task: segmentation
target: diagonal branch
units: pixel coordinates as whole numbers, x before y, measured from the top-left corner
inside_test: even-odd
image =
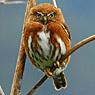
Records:
[[[38,88],[45,82],[48,77],[45,75],[38,81],[38,83],[26,94],[29,95],[33,95],[33,93],[35,93]]]
[[[92,36],[91,36],[81,41],[74,46],[66,53],[64,55],[60,60],[60,62],[64,61],[64,60],[78,49],[84,45],[94,40],[95,40],[95,35],[94,35]],[[48,77],[45,75],[44,75],[34,87],[29,91],[27,95],[33,95],[34,91],[35,93],[37,89],[45,82]],[[55,68],[54,66],[53,70],[57,69]]]
[[[18,59],[16,67],[16,69],[13,82],[11,90],[11,95],[20,95],[21,90],[21,86],[23,77],[24,70],[26,57],[25,51],[23,46],[23,42],[21,39],[21,43],[19,52]]]
[[[5,95],[2,88],[1,87],[0,85],[0,95]]]
[[[6,1],[2,0],[1,2],[0,0],[0,3],[5,5],[18,4],[26,4],[26,2],[24,1]]]
[[[67,57],[73,53],[78,49],[88,43],[94,40],[95,40],[95,35],[93,35],[81,41],[75,45],[65,54],[64,55],[60,60],[60,62],[64,61]]]
[[[56,0],[52,0],[53,3],[56,8],[57,8]]]
[[[21,42],[19,52],[18,59],[16,67],[16,69],[13,82],[11,91],[11,95],[20,95],[21,91],[21,87],[23,76],[25,64],[26,58],[25,50],[23,44],[23,37],[22,35]],[[27,7],[26,8],[25,19],[24,24],[27,20],[27,19],[29,12],[30,8],[31,8],[35,5],[36,1],[37,0],[28,0]],[[24,26],[24,25],[23,24],[23,26]]]

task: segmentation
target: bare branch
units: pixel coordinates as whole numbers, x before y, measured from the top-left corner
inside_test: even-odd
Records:
[[[41,86],[48,77],[45,75],[39,80],[41,81],[37,81],[39,82],[26,94],[29,95],[33,95],[33,93],[35,93],[37,89]]]
[[[95,35],[93,35],[81,41],[75,45],[65,54],[64,55],[60,60],[60,62],[64,61],[66,58],[78,49],[84,45],[94,40],[95,40]]]
[[[2,1],[4,0],[0,1],[1,4],[9,5],[14,4],[26,4],[26,2],[24,1]]]
[[[56,0],[52,0],[53,3],[56,8],[57,8]]]
[[[61,59],[60,62],[64,61],[65,59],[78,49],[84,45],[94,40],[95,40],[95,35],[94,35],[92,36],[91,36],[81,41],[74,46],[65,54],[64,55]],[[45,74],[36,85],[29,91],[27,95],[33,95],[34,92],[44,83],[47,78],[47,76]],[[56,68],[57,67],[53,67],[53,72]]]
[[[26,11],[25,15],[25,19],[24,23],[28,22],[27,21],[27,20],[29,13],[30,9],[36,5],[36,0],[28,0]]]
[[[11,93],[10,95],[20,95],[21,91],[21,87],[23,76],[24,69],[25,65],[26,57],[25,51],[23,46],[23,42],[21,39],[21,45],[20,46],[18,58],[17,62],[16,69],[13,82],[12,86]]]
[[[1,87],[0,85],[0,95],[5,95],[2,88]]]
[[[21,42],[19,52],[18,59],[16,67],[16,69],[13,82],[11,91],[11,95],[20,95],[21,91],[21,87],[23,76],[24,69],[25,65],[26,57],[25,50],[23,44],[23,37],[22,35]],[[36,1],[37,0],[28,0],[27,7],[26,8],[25,19],[24,24],[27,20],[27,19],[29,12],[30,8],[31,8],[35,5]],[[24,25],[23,26],[24,28]]]

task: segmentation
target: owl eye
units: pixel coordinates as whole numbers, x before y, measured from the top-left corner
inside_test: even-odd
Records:
[[[41,14],[37,12],[36,11],[35,16],[38,18],[42,17],[41,16]]]
[[[55,16],[54,12],[53,14],[50,14],[50,18],[54,18]]]

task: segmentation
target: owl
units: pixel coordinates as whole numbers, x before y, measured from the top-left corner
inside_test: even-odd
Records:
[[[67,84],[65,77],[64,72],[63,72],[65,68],[66,68],[68,63],[70,59],[70,56],[62,62],[62,64],[61,65],[59,61],[63,55],[70,49],[71,45],[71,38],[70,33],[66,24],[62,13],[60,9],[55,7],[54,5],[46,3],[42,3],[30,9],[27,21],[24,26],[23,38],[23,42],[25,49],[25,51],[28,57],[34,66],[38,69],[44,72],[50,79],[50,76],[53,80],[54,85],[56,89],[56,90],[60,90],[62,88],[66,88]],[[52,67],[53,67],[56,66],[58,67],[52,73]]]

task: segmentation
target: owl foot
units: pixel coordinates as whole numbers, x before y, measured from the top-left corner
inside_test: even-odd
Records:
[[[59,68],[60,65],[58,61],[55,63],[54,62],[54,67]]]
[[[44,71],[44,73],[48,76],[46,77],[51,78],[52,76],[52,71],[51,73],[50,68],[46,68]]]
[[[44,71],[44,73],[48,76],[46,77],[50,78],[55,75],[52,74],[54,74],[51,70],[51,69],[47,67]],[[57,68],[61,67],[60,66],[60,63],[58,61],[54,63],[54,67]],[[65,67],[66,66],[65,62],[61,62],[63,63],[61,65]]]
[[[54,67],[59,68],[60,67],[60,63],[57,61],[58,62],[54,63]],[[65,62],[62,62],[61,65],[65,67],[66,66]]]
[[[64,62],[62,62],[61,65],[65,67],[66,67],[66,63]]]

